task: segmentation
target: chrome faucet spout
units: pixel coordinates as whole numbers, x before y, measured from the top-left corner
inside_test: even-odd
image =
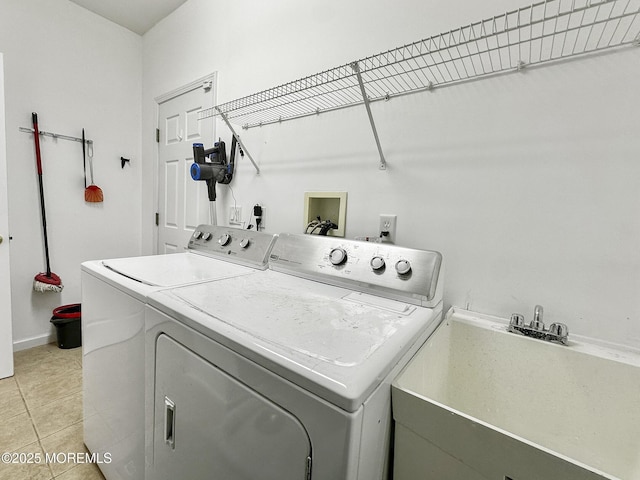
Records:
[[[543,320],[543,315],[544,311],[542,306],[540,305],[536,305],[534,309],[533,320],[536,322],[542,322]]]
[[[534,311],[533,318],[529,326],[534,330],[539,331],[544,331],[545,327],[543,320],[543,307],[539,305],[535,305]]]

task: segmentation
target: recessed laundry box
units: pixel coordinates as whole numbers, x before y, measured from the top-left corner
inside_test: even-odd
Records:
[[[50,322],[56,327],[57,341],[58,347],[62,349],[69,349],[81,346],[81,303],[64,305],[54,309]]]

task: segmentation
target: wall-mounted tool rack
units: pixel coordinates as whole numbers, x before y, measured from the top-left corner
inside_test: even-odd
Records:
[[[60,134],[39,130],[39,135],[51,137],[55,139],[60,139],[82,143],[83,143],[83,139],[81,138]],[[34,128],[19,127],[19,131],[32,134],[34,133]],[[85,139],[84,142],[91,148],[93,148],[93,140]]]
[[[371,102],[500,73],[519,70],[532,65],[538,65],[627,45],[640,43],[640,0],[547,0],[431,37],[291,82],[206,109],[199,112],[199,119],[221,116],[225,122],[240,125],[246,129],[357,105],[364,104],[367,110],[380,156],[380,168],[384,170],[386,163],[369,106]]]

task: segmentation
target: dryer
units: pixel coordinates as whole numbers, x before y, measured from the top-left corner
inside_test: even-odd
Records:
[[[387,478],[391,440],[390,383],[439,324],[442,317],[442,256],[436,252],[316,236],[280,234],[271,254],[269,271],[165,290],[151,294],[146,309],[146,480],[223,478],[227,480],[375,480]]]
[[[161,289],[247,274],[267,268],[268,257],[276,237],[266,233],[223,227],[201,225],[193,232],[185,252],[170,254],[84,262],[81,267],[82,295],[84,441],[89,451],[103,460],[108,453],[108,461],[98,463],[107,480],[123,479],[138,480],[144,478],[144,306],[150,293]]]

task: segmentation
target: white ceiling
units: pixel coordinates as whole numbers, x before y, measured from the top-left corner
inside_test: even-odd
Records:
[[[70,0],[77,4],[138,34],[142,35],[157,23],[188,0],[74,0]]]

